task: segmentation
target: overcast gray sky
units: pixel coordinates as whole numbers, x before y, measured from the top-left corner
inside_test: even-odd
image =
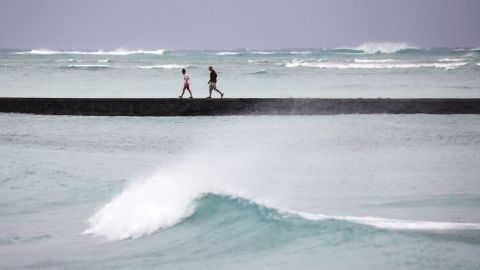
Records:
[[[103,49],[125,48],[134,49],[223,49],[246,48],[259,49],[298,48],[328,48],[359,45],[364,42],[406,42],[419,47],[480,47],[480,0],[274,0],[140,0],[0,0],[0,48]]]

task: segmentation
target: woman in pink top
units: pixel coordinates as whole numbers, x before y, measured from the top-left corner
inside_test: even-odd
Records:
[[[192,93],[190,89],[189,82],[189,78],[188,74],[187,74],[185,69],[182,69],[182,73],[184,81],[184,85],[183,87],[182,94],[178,97],[182,99],[186,89],[187,90],[190,94],[190,98],[193,98]]]

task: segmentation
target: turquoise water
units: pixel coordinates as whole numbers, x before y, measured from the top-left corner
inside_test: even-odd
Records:
[[[0,114],[0,268],[7,269],[367,269],[478,269],[480,265],[480,186],[478,182],[480,158],[480,118],[476,115],[385,115],[186,117],[161,118],[149,117],[94,117]]]
[[[480,168],[480,118],[476,115],[354,115],[318,116],[198,117],[191,118],[42,116],[0,113],[0,269],[393,269],[478,269],[480,265]],[[365,44],[360,47],[324,50],[146,51],[117,50],[109,51],[63,51],[41,50],[0,52],[0,96],[37,97],[177,97],[182,86],[181,67],[188,68],[194,97],[207,97],[208,66],[213,64],[219,75],[218,87],[232,97],[480,97],[480,51],[476,49],[414,49],[402,44]]]
[[[343,49],[280,50],[190,51],[166,50],[147,51],[129,50],[95,51],[54,51],[50,50],[6,51],[0,53],[0,96],[40,97],[175,97],[179,95],[182,85],[181,68],[186,67],[191,79],[191,87],[195,97],[206,97],[208,93],[208,66],[213,65],[219,76],[218,87],[226,92],[228,97],[415,97],[480,97],[480,51],[476,49],[415,49],[403,44],[366,44],[357,48]]]

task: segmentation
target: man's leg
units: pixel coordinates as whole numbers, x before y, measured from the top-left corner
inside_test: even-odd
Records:
[[[214,89],[216,91],[221,95],[221,98],[223,98],[224,93],[222,92],[215,86]]]
[[[212,93],[213,89],[213,87],[211,83],[209,85],[209,96],[206,98],[211,98]]]

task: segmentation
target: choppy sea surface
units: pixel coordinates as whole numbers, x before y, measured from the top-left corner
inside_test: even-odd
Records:
[[[364,115],[183,117],[97,117],[0,114],[0,269],[480,269],[480,117],[476,115]],[[93,97],[174,97],[182,83],[178,68],[188,65],[194,92],[206,95],[207,68],[212,62],[219,72],[219,85],[232,96],[255,97],[358,97],[418,97],[478,97],[478,51],[471,49],[426,50],[412,49],[371,51],[362,49],[284,51],[181,52],[177,51],[52,51],[4,52],[0,54],[0,96]]]
[[[206,97],[208,93],[208,66],[213,66],[219,75],[218,87],[226,92],[228,97],[381,97],[480,97],[480,48],[459,48],[421,49],[399,43],[367,43],[355,48],[297,50],[293,49],[272,50],[194,51],[164,50],[130,50],[122,49],[97,51],[36,49],[23,51],[13,50],[0,52],[0,96],[41,97],[177,97],[182,87],[181,69],[186,67],[191,79],[191,87],[195,97]]]

